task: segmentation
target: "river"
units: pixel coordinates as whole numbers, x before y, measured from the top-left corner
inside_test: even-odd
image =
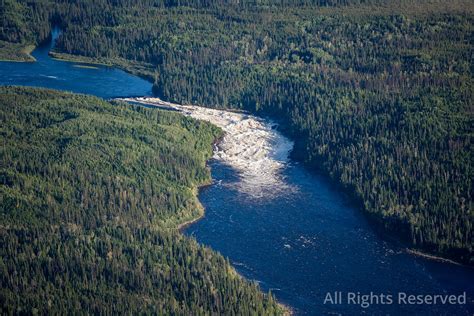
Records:
[[[55,29],[52,33],[52,41],[41,45],[32,52],[32,56],[37,60],[33,63],[0,62],[0,85],[17,85],[43,87],[81,93],[94,95],[104,98],[108,98],[120,96],[134,96],[151,95],[152,91],[152,84],[145,80],[127,73],[121,70],[116,68],[92,64],[93,68],[84,68],[84,63],[75,63],[59,61],[50,57],[48,53],[54,44],[54,41],[59,34],[59,30]]]
[[[227,256],[240,275],[259,283],[264,291],[271,290],[279,300],[301,315],[337,314],[350,315],[472,315],[474,311],[474,269],[447,263],[430,260],[408,254],[401,248],[376,234],[359,209],[323,177],[310,173],[302,166],[288,158],[291,142],[279,133],[273,123],[250,115],[191,107],[180,110],[199,119],[205,119],[223,127],[227,134],[209,164],[212,170],[213,184],[200,190],[199,198],[205,209],[205,217],[183,232]],[[38,61],[34,63],[0,62],[0,84],[37,86],[90,94],[105,98],[151,95],[151,83],[111,67],[79,68],[80,64],[54,60],[48,56],[51,43],[36,49],[32,54]],[[423,305],[398,303],[398,296],[402,293],[420,295],[467,294],[467,304],[442,304]],[[392,295],[392,304],[383,304],[379,294]],[[328,293],[333,298],[341,291],[342,303],[327,301]],[[367,308],[362,302],[372,292],[372,300]],[[348,294],[354,300],[347,300]]]

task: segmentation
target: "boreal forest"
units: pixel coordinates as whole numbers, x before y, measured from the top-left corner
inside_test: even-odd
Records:
[[[467,264],[474,264],[474,212],[472,198],[473,109],[474,3],[468,0],[296,0],[242,0],[86,0],[82,1],[52,0],[0,0],[0,45],[3,59],[27,60],[28,47],[47,41],[53,27],[61,28],[61,32],[52,55],[58,58],[114,65],[152,81],[154,93],[166,100],[220,108],[236,108],[271,118],[279,122],[284,133],[296,142],[292,156],[315,172],[326,175],[358,201],[364,211],[384,232],[415,248]],[[38,271],[37,282],[63,282],[59,274],[49,279],[48,253],[77,259],[78,265],[55,267],[78,275],[77,284],[65,286],[62,291],[85,291],[90,287],[112,296],[105,284],[87,283],[87,275],[99,273],[107,278],[123,278],[146,291],[165,278],[178,278],[161,293],[153,293],[181,312],[190,305],[180,305],[176,295],[187,295],[187,302],[220,311],[224,298],[235,300],[225,308],[238,309],[239,295],[250,298],[245,308],[262,311],[278,310],[271,296],[259,294],[253,286],[230,276],[226,262],[219,256],[176,234],[160,232],[159,239],[152,233],[158,222],[179,223],[180,209],[189,209],[193,194],[183,189],[195,186],[209,177],[204,168],[205,157],[197,157],[198,149],[206,148],[209,156],[211,140],[219,133],[207,126],[170,114],[154,114],[145,110],[121,105],[116,108],[96,99],[45,92],[52,100],[43,105],[58,108],[51,118],[29,103],[32,98],[27,90],[2,90],[2,137],[7,140],[15,138],[25,142],[24,147],[2,149],[2,180],[3,212],[2,242],[6,244],[1,268],[16,270],[5,282],[18,287]],[[100,166],[97,161],[78,161],[61,150],[70,139],[83,142],[84,146],[102,155],[121,155],[120,146],[134,147],[134,142],[142,142],[160,151],[160,158],[132,151],[126,161],[142,160],[141,168],[147,168],[151,158],[173,163],[159,171],[133,170],[136,174],[159,172],[159,179],[181,184],[169,192],[163,191],[157,201],[149,201],[137,191],[123,193],[120,181],[134,181],[135,186],[148,190],[163,190],[162,184],[131,178],[125,165]],[[75,138],[86,125],[77,121],[79,108],[68,109],[63,103],[74,103],[103,108],[101,115],[116,117],[107,125],[130,137],[129,144],[120,142],[115,149],[113,140],[82,140]],[[160,145],[161,137],[181,137],[164,133],[145,139],[133,139],[134,120],[158,120],[164,130],[177,129],[188,139],[182,150]],[[163,260],[163,268],[143,279],[146,262],[141,262],[139,271],[125,269],[137,252],[152,251],[155,246],[163,251],[156,260]],[[197,283],[191,288],[180,288],[181,280],[194,280],[195,273],[187,268],[193,259],[206,269],[207,281],[224,280],[224,288],[202,287]],[[40,151],[30,139],[34,133],[45,133],[45,125],[54,131],[56,124],[70,124],[65,135],[37,138],[42,142],[50,141],[55,146],[46,152]],[[113,260],[117,252],[122,253],[120,271],[93,271],[88,265],[96,253],[103,255],[103,260]],[[51,226],[49,235],[40,237],[37,246],[27,242],[39,231],[45,216],[76,223],[74,227]],[[74,187],[87,183],[80,196],[56,196],[43,181]],[[33,255],[43,258],[30,267],[11,260],[16,251],[25,259]],[[84,174],[78,164],[114,173]],[[45,161],[47,155],[63,157],[59,165],[49,166]],[[18,215],[27,205],[35,207],[26,220]],[[101,223],[124,221],[128,224],[122,230]],[[11,103],[23,105],[23,110],[12,113],[5,110]],[[85,214],[74,212],[74,205],[90,205]],[[98,133],[103,124],[88,126],[88,133]],[[184,126],[206,135],[194,136],[183,131]],[[71,236],[64,245],[58,242],[60,234]],[[189,146],[189,140],[196,142],[202,136],[205,140],[196,147]],[[162,214],[151,214],[146,207],[161,210]],[[77,229],[91,231],[74,238]],[[140,296],[129,296],[129,300],[139,304]],[[170,266],[180,270],[179,275],[169,273]],[[89,305],[99,312],[101,307],[91,301]],[[111,216],[110,207],[123,215]],[[13,188],[8,183],[21,183],[21,187]],[[58,212],[57,206],[71,211]],[[170,160],[176,153],[181,159]]]

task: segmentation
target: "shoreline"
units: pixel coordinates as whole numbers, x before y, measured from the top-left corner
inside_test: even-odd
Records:
[[[21,48],[17,47],[15,53],[23,54],[23,56],[19,56],[5,57],[0,58],[0,62],[5,62],[26,63],[33,63],[37,61],[35,57],[30,54],[36,49],[35,45],[30,44],[25,46]]]
[[[189,220],[184,222],[180,224],[179,223],[176,229],[181,233],[184,234],[183,230],[186,228],[199,221],[205,216],[204,212],[194,219]]]
[[[199,215],[195,218],[190,219],[179,224],[176,228],[180,233],[184,235],[184,234],[183,230],[192,225],[198,222],[206,216],[206,208],[204,207],[199,199],[199,191],[204,188],[212,185],[213,184],[212,175],[211,173],[211,178],[203,183],[194,188],[193,189],[193,194],[196,199],[197,204],[199,209]],[[222,138],[222,136],[219,136],[212,144],[213,146],[219,142]],[[207,165],[207,163],[212,157],[206,160],[206,168],[208,168],[210,173],[211,171],[210,169]]]
[[[113,63],[107,63],[96,61],[90,58],[86,57],[73,55],[64,53],[60,53],[51,51],[48,51],[48,56],[53,59],[60,61],[74,63],[79,63],[89,65],[93,65],[109,67],[113,67]]]
[[[199,190],[204,187],[208,186],[212,184],[212,178],[207,181],[201,185],[199,185],[196,187],[192,189],[194,197],[195,197],[197,205],[199,212],[198,216],[185,221],[177,225],[176,228],[181,234],[185,234],[183,232],[184,229],[204,218],[205,214],[205,209],[203,205],[201,203],[198,196],[199,194]]]
[[[91,69],[99,69],[98,67],[89,65],[77,64],[76,64],[72,66],[78,68]]]
[[[407,254],[418,257],[424,258],[424,259],[443,263],[456,265],[457,266],[465,268],[473,269],[473,267],[469,265],[464,264],[460,262],[455,261],[451,259],[439,256],[424,252],[422,250],[410,248],[405,248],[404,250]]]
[[[93,66],[115,68],[123,71],[132,75],[136,76],[153,84],[153,75],[152,70],[145,68],[148,66],[145,64],[141,64],[136,61],[136,65],[129,61],[121,59],[112,59],[106,60],[103,58],[95,58],[83,56],[64,53],[52,51],[50,50],[47,55],[51,58],[59,61]],[[141,70],[137,68],[141,68]]]

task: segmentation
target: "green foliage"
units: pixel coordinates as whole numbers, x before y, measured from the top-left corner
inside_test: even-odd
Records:
[[[473,54],[472,37],[474,7],[471,1],[351,1],[150,1],[86,1],[66,3],[46,0],[36,2],[36,8],[51,8],[52,22],[60,23],[64,30],[58,41],[57,50],[63,53],[115,60],[128,60],[142,65],[130,67],[155,79],[154,91],[166,99],[222,107],[237,107],[272,116],[284,123],[286,131],[296,139],[295,156],[314,168],[330,175],[361,200],[368,211],[415,246],[471,263],[473,259],[472,150],[472,105],[473,95],[472,58]]]
[[[33,2],[27,3],[22,1],[10,0],[0,0],[0,40],[15,43],[31,44],[38,43],[49,37],[50,33],[50,18],[52,13],[46,2]]]
[[[272,298],[238,276],[223,257],[180,234],[176,228],[177,224],[200,215],[194,189],[211,178],[204,162],[211,156],[211,142],[220,135],[220,130],[208,124],[187,118],[175,113],[137,107],[122,103],[112,104],[94,97],[38,89],[3,87],[0,91],[0,132],[2,143],[0,154],[0,240],[1,246],[0,275],[0,309],[3,314],[49,314],[53,313],[135,314],[148,313],[169,315],[248,314],[272,315],[281,311]]]
[[[1,2],[0,13],[1,20],[0,29],[0,39],[11,42],[18,42],[27,35],[28,28],[26,26],[27,12],[27,7],[20,3],[16,1],[10,0],[5,0]]]
[[[9,61],[28,62],[32,62],[36,59],[30,55],[31,52],[35,47],[31,45],[24,46],[23,44],[12,43],[3,41],[0,40],[0,61]]]

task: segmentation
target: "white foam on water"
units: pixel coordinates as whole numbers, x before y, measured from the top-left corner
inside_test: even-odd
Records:
[[[169,107],[180,111],[184,114],[197,119],[207,121],[221,128],[226,133],[214,152],[214,158],[230,166],[239,172],[240,182],[228,184],[236,187],[239,191],[255,198],[278,196],[293,189],[281,178],[281,171],[288,162],[290,152],[293,147],[293,143],[276,130],[274,122],[243,113],[233,112],[190,105],[180,105],[163,101],[158,98],[140,97],[138,98],[125,98],[121,100],[141,103],[163,107]]]
[[[51,79],[58,79],[58,77],[57,76],[47,75],[40,74],[41,77],[43,77]]]

